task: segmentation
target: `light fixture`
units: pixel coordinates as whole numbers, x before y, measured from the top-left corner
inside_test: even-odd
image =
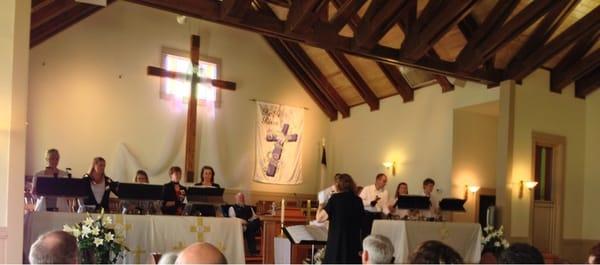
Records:
[[[468,193],[470,192],[474,194],[478,192],[480,188],[480,186],[472,185],[465,185],[465,189],[464,198],[466,201],[468,198]]]
[[[392,172],[392,176],[395,176],[396,174],[396,162],[394,161],[385,161],[387,162],[383,162],[383,166],[387,169],[390,169],[391,167]]]
[[[523,188],[525,187],[530,190],[532,190],[537,186],[538,182],[534,181],[525,181],[521,180],[520,183],[519,193],[518,197],[521,198],[523,197]]]

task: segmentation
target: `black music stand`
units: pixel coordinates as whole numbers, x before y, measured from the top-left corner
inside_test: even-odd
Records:
[[[430,198],[426,196],[410,195],[400,195],[395,205],[396,208],[401,209],[416,210],[429,209],[431,205],[431,203]]]
[[[117,195],[120,200],[153,200],[153,201],[162,199],[162,194],[163,186],[161,185],[140,184],[136,183],[118,183],[116,187]]]
[[[451,198],[444,198],[439,202],[439,206],[441,211],[458,212],[465,212],[464,203],[467,201],[463,199]]]
[[[34,194],[47,197],[83,198],[88,196],[88,191],[90,188],[90,182],[82,179],[65,178],[47,177],[36,177],[35,180],[33,192]]]
[[[224,204],[223,196],[224,190],[223,188],[205,187],[191,187],[187,189],[186,197],[189,205],[190,206],[186,206],[186,212],[190,215],[212,216],[216,216],[216,206],[219,205]]]

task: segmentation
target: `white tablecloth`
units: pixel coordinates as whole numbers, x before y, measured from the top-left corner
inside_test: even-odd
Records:
[[[396,263],[407,263],[410,254],[423,242],[430,240],[435,240],[440,241],[450,246],[460,254],[466,263],[479,263],[481,256],[481,239],[482,233],[480,224],[476,223],[459,223],[437,222],[400,221],[396,220],[375,220],[373,224],[372,234],[382,235],[387,237],[392,241],[395,250],[394,253]]]
[[[118,229],[125,235],[125,244],[131,251],[127,253],[124,263],[146,263],[150,262],[151,253],[156,252],[163,253],[182,250],[186,246],[195,242],[208,242],[214,245],[224,253],[229,263],[245,263],[243,234],[241,222],[236,218],[167,216],[149,215],[124,215],[106,214],[110,216]],[[86,214],[46,212],[34,212],[26,215],[25,220],[25,227],[24,250],[26,257],[32,243],[36,240],[39,235],[51,230],[61,230],[65,224],[73,225],[85,220]]]

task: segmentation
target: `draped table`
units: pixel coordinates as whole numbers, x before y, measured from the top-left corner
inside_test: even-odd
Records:
[[[104,214],[111,217],[116,229],[125,236],[125,245],[131,250],[125,255],[124,263],[132,263],[137,264],[150,262],[151,253],[156,252],[160,253],[177,252],[195,242],[208,242],[216,246],[225,256],[229,263],[245,263],[243,234],[241,222],[236,218],[178,216],[138,215]],[[25,216],[24,254],[28,256],[29,248],[40,234],[53,230],[62,230],[64,224],[72,225],[85,220],[86,214],[50,212],[32,212]]]
[[[476,223],[459,223],[437,222],[402,221],[398,220],[375,220],[373,224],[372,234],[386,236],[391,240],[394,246],[394,255],[396,263],[408,263],[409,255],[422,243],[429,240],[435,240],[440,241],[450,246],[459,253],[466,263],[479,263],[482,249],[481,242],[482,233],[480,224]]]

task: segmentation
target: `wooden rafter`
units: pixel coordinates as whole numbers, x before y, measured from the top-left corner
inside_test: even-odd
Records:
[[[78,5],[78,3],[74,1],[70,0],[56,0],[44,2],[44,7],[36,10],[31,13],[30,28],[34,29],[55,18],[59,16],[64,12]],[[38,6],[42,4],[38,3]]]
[[[64,10],[58,15],[38,26],[30,31],[30,47],[34,47],[48,38],[54,35],[103,8],[100,6],[79,3],[66,10]],[[115,1],[109,0],[108,3],[109,4]]]
[[[560,91],[566,86],[570,83],[581,78],[600,66],[600,49],[593,52],[569,67],[562,72],[552,72],[551,79],[551,87],[552,91]]]
[[[403,77],[399,70],[398,70],[397,66],[385,64],[382,63],[378,65],[382,71],[390,81],[394,87],[398,92],[406,103],[414,100],[414,91],[408,83]]]
[[[307,32],[286,32],[284,28],[286,22],[273,17],[256,12],[246,16],[242,21],[221,17],[219,12],[222,5],[220,1],[200,1],[178,0],[165,1],[161,0],[128,0],[128,1],[190,16],[247,30],[253,31],[263,35],[267,35],[290,41],[307,43],[318,48],[336,50],[340,52],[390,64],[403,65],[418,69],[456,77],[462,79],[471,80],[488,84],[494,84],[500,82],[503,75],[502,71],[497,70],[491,71],[476,71],[472,73],[455,73],[455,63],[438,60],[427,59],[416,61],[406,56],[399,56],[399,50],[376,44],[374,49],[367,51],[353,46],[353,38],[336,35],[321,34],[317,31]],[[429,34],[430,30],[424,29],[425,34]],[[453,0],[452,3],[465,1]],[[458,3],[459,7],[465,5]],[[458,13],[450,10],[452,14]]]
[[[371,50],[388,31],[395,25],[402,15],[401,9],[405,6],[406,2],[405,0],[396,0],[392,1],[384,0],[372,0],[366,12],[358,26],[358,30],[354,39],[354,45],[361,49]]]
[[[305,29],[309,27],[318,21],[321,10],[325,10],[328,4],[328,0],[293,0],[285,23],[285,30],[288,32],[292,32],[297,31],[300,29]]]
[[[600,31],[595,35],[591,35],[575,44],[556,66],[551,70],[551,91],[561,93],[563,88],[571,82],[572,80],[565,78],[565,73],[567,73],[573,65],[577,63],[593,46],[600,37]]]
[[[398,24],[402,30],[406,33],[407,33],[407,29],[410,29],[414,24],[416,20],[417,8],[417,0],[407,0],[406,6],[402,9],[402,15],[399,20]]]
[[[429,1],[427,5],[417,20],[414,26],[408,29],[408,32],[400,50],[400,56],[410,61],[416,62],[426,55],[433,45],[441,38],[469,12],[476,1],[474,0],[446,0],[444,1]]]
[[[579,79],[575,81],[575,96],[579,98],[584,98],[591,93],[600,88],[600,67],[596,67],[596,69]]]
[[[513,57],[513,58],[506,68],[514,68],[518,61],[526,57],[533,52],[543,46],[546,42],[554,33],[573,9],[581,0],[564,0],[562,1],[557,1],[557,3],[540,22],[536,27],[533,33],[529,37],[525,43]]]
[[[379,100],[372,90],[369,86],[360,75],[345,56],[344,54],[338,52],[332,51],[326,51],[329,55],[343,73],[356,89],[363,99],[369,106],[371,111],[379,109]]]
[[[243,0],[223,0],[222,2],[221,15],[223,17],[229,17],[233,19],[237,19],[239,20],[243,19],[246,13],[251,10],[251,1]]]
[[[434,77],[438,83],[442,88],[442,92],[444,93],[449,92],[454,90],[454,85],[444,76],[438,75],[434,75]]]
[[[591,11],[541,48],[531,53],[527,58],[516,64],[514,68],[507,69],[507,77],[514,80],[521,80],[559,52],[573,43],[586,38],[597,33],[600,29],[600,5]]]
[[[332,121],[337,120],[337,111],[330,101],[328,101],[326,97],[318,87],[318,84],[314,83],[307,72],[303,70],[303,69],[285,47],[281,40],[268,36],[264,36],[265,39],[278,56],[302,85],[305,90],[313,100],[328,117]]]
[[[334,5],[337,6],[338,10],[335,14],[330,21],[329,30],[337,34],[351,19],[358,19],[356,13],[364,4],[367,0],[356,0],[346,1],[345,3],[341,4],[339,0],[333,0]],[[354,23],[359,23],[355,21]]]
[[[533,24],[537,20],[548,12],[552,7],[557,5],[561,1],[535,1],[526,6],[525,8],[505,24],[503,23],[510,15],[520,1],[507,0],[505,1],[499,1],[491,12],[494,15],[489,15],[475,33],[461,52],[457,58],[460,71],[472,71],[478,67],[488,59],[495,55],[496,52],[503,47]]]
[[[298,43],[287,41],[282,41],[283,44],[288,51],[298,63],[306,73],[308,73],[310,78],[312,79],[314,83],[318,84],[319,89],[321,89],[324,95],[332,102],[334,106],[342,115],[345,118],[350,116],[350,111],[349,107],[345,101],[341,98],[333,86],[329,82],[325,76],[320,72],[318,67],[314,63]]]

